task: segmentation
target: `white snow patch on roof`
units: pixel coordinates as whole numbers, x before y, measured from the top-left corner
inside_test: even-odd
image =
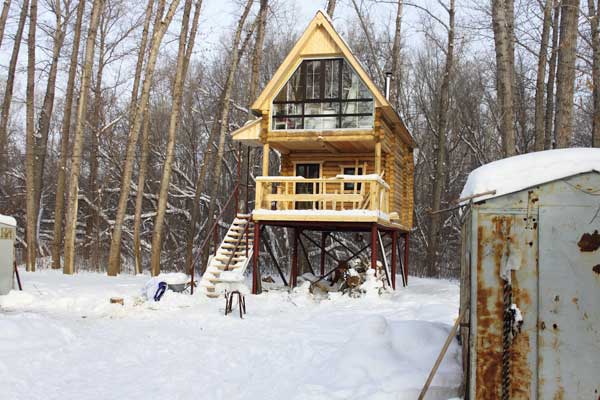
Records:
[[[0,224],[8,225],[11,226],[16,227],[17,225],[16,219],[10,216],[1,215],[0,213]]]
[[[516,192],[530,187],[582,173],[594,171],[600,172],[600,149],[594,148],[571,148],[569,149],[557,149],[525,154],[507,158],[489,163],[478,168],[471,172],[461,194],[460,198],[464,198],[489,191],[496,191],[496,193],[478,197],[473,201],[480,201]]]

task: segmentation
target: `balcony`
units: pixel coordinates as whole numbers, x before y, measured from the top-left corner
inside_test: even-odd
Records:
[[[365,222],[389,224],[398,219],[398,213],[390,211],[390,187],[379,175],[339,175],[332,178],[305,178],[297,176],[264,176],[256,178],[256,207],[253,213],[253,220],[284,221],[339,222]]]

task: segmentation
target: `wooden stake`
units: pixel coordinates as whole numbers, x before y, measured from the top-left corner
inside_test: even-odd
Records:
[[[457,330],[464,315],[466,308],[461,310],[461,311],[442,348],[442,349],[430,373],[420,394],[417,400],[423,400],[434,377],[444,357],[449,346],[456,334]]]
[[[391,279],[392,287],[395,291],[396,287],[396,283],[397,263],[397,254],[396,250],[397,238],[397,233],[399,233],[395,230],[393,231],[392,232],[392,237],[391,260]]]
[[[371,268],[373,268],[376,272],[377,270],[377,256],[378,258],[377,249],[377,225],[373,223],[371,230]]]
[[[260,290],[259,285],[260,285],[259,278],[260,280],[259,273],[258,262],[259,254],[260,232],[260,223],[255,222],[254,227],[254,231],[253,254],[253,277],[252,294],[258,294]]]
[[[321,278],[325,273],[325,251],[324,251],[326,244],[327,232],[323,232],[321,233],[320,254],[320,272]]]

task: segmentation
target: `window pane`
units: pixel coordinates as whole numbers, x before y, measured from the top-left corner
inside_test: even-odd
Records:
[[[357,102],[358,107],[357,109],[357,113],[365,114],[369,114],[373,113],[373,102],[371,101],[365,101],[361,102]]]
[[[334,98],[338,98],[339,94],[339,72],[340,64],[339,60],[325,60],[325,80],[324,97],[329,99]]]
[[[342,105],[342,114],[352,114],[357,113],[357,107],[356,102],[344,102]]]
[[[306,103],[305,106],[305,114],[308,115],[317,115],[321,113],[321,107],[320,103]]]
[[[308,129],[322,130],[325,129],[337,129],[337,117],[305,117],[305,128]]]
[[[314,61],[306,61],[306,99],[320,99],[320,60]]]
[[[350,129],[352,128],[356,128],[357,126],[357,117],[355,116],[343,116],[342,119],[342,128]]]
[[[361,116],[359,117],[358,118],[358,124],[357,124],[359,128],[371,128],[373,125],[373,117],[371,116]]]

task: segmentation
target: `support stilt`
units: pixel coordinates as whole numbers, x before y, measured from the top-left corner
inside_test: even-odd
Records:
[[[407,286],[408,280],[408,272],[409,252],[409,234],[407,231],[404,236],[404,269],[405,283]]]
[[[252,294],[260,294],[260,277],[258,264],[260,244],[260,223],[256,222],[255,221],[254,228],[253,256],[253,273]]]
[[[325,272],[325,251],[324,251],[326,244],[327,232],[323,232],[321,233],[320,254],[320,277],[324,276]]]
[[[378,242],[377,244],[378,232],[377,225],[373,224],[371,228],[371,268],[373,268],[376,272],[377,270],[377,261],[378,255],[377,250]]]
[[[295,288],[297,283],[298,267],[298,240],[299,232],[298,228],[293,228],[293,239],[292,258],[292,262],[290,274],[290,284],[291,288]]]
[[[392,287],[395,291],[396,287],[396,283],[397,265],[397,256],[396,251],[397,247],[397,239],[398,233],[395,229],[393,232],[392,230],[392,236],[391,259],[391,277]]]

